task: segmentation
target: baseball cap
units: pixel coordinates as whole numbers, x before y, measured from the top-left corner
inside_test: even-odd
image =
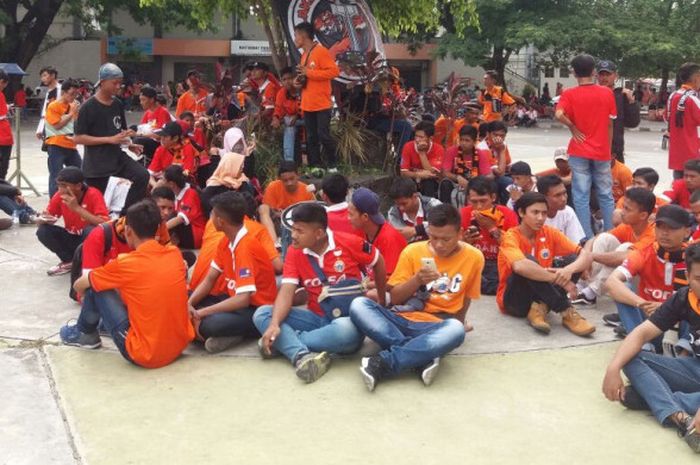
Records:
[[[554,157],[554,161],[559,160],[569,160],[569,156],[567,152],[567,148],[565,147],[560,147],[556,149],[555,148]]]
[[[145,86],[141,88],[141,94],[148,98],[156,98],[157,96],[157,92],[153,87],[147,86]]]
[[[597,67],[597,71],[599,72],[603,71],[604,72],[608,72],[612,73],[617,71],[617,69],[616,65],[612,61],[606,60],[602,60],[598,63]]]
[[[266,63],[262,62],[254,62],[250,64],[250,69],[259,69],[263,71],[269,71],[269,67]]]
[[[191,69],[187,71],[187,78],[194,76],[200,77],[200,74],[198,70],[194,69]]]
[[[169,123],[168,123],[162,128],[158,130],[154,131],[154,134],[161,136],[165,136],[174,137],[181,136],[183,133],[182,127],[179,122],[174,121]]]
[[[366,213],[373,222],[378,225],[383,225],[385,222],[385,218],[379,211],[380,201],[378,195],[372,191],[364,187],[361,187],[354,190],[351,199],[351,201],[355,208],[361,213]]]
[[[656,224],[662,223],[667,225],[674,229],[678,229],[690,226],[690,214],[683,208],[678,205],[672,204],[668,204],[659,208],[656,215]]]
[[[62,168],[57,175],[56,180],[59,182],[64,182],[72,184],[81,184],[84,180],[84,175],[80,168],[73,166]]]
[[[519,161],[512,164],[510,170],[511,175],[526,175],[531,176],[532,174],[531,168],[527,162]]]
[[[98,75],[98,79],[96,85],[97,86],[103,81],[105,80],[122,79],[124,76],[122,71],[116,64],[112,63],[104,63],[99,69]]]

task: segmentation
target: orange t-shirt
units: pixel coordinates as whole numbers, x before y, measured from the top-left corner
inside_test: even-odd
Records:
[[[277,294],[276,280],[273,267],[262,244],[243,227],[238,233],[232,244],[227,237],[221,239],[218,245],[216,255],[211,262],[211,267],[219,271],[224,276],[226,292],[232,297],[239,293],[251,293],[250,305],[255,307],[273,304]]]
[[[565,256],[577,253],[582,249],[561,232],[554,228],[545,225],[536,234],[532,243],[522,234],[520,226],[508,230],[503,236],[500,246],[497,263],[499,276],[499,284],[497,292],[497,303],[501,312],[505,314],[504,303],[504,296],[508,279],[512,273],[512,264],[526,258],[526,254],[534,257],[538,264],[544,268],[552,268],[554,256]]]
[[[447,132],[449,119],[441,115],[435,123],[435,133],[433,137],[433,140],[444,146],[446,149],[459,144],[459,132],[466,123],[466,119],[462,118],[455,120],[452,124],[449,136],[449,138]]]
[[[478,101],[483,107],[482,117],[485,122],[499,121],[502,119],[501,112],[494,112],[493,105],[493,99],[500,99],[503,105],[511,105],[515,103],[515,101],[509,93],[499,86],[494,86],[490,89],[492,90],[484,89],[478,95]],[[485,97],[487,94],[490,98]]]
[[[69,109],[69,104],[56,99],[47,106],[45,116],[45,122],[53,126],[60,122],[62,116],[68,113]],[[46,145],[53,145],[69,149],[76,149],[76,143],[65,135],[56,135],[46,139]],[[68,124],[72,124],[70,121]]]
[[[154,240],[148,240],[137,247],[135,251],[128,254],[123,254],[103,266],[90,271],[89,278],[92,289],[97,292],[116,288],[127,309],[130,326],[126,339],[126,349],[134,363],[147,368],[156,368],[164,366],[175,360],[195,336],[188,312],[188,301],[185,264],[178,248],[170,245],[163,246]]]
[[[274,180],[269,184],[265,190],[263,198],[263,203],[277,210],[282,210],[294,204],[304,201],[314,200],[314,194],[307,191],[307,185],[299,181],[296,192],[290,194],[285,188],[281,180]]]
[[[631,243],[633,249],[639,250],[652,243],[655,242],[655,223],[649,223],[641,235],[637,236],[634,232],[631,226],[623,223],[617,226],[608,232],[617,238],[622,243]]]
[[[304,52],[301,58],[300,64],[307,67],[306,75],[307,79],[306,87],[302,89],[301,102],[301,107],[302,111],[309,111],[313,112],[318,111],[327,110],[332,107],[331,93],[331,84],[332,80],[339,76],[339,69],[337,65],[327,49],[320,44],[317,43],[310,52]]]
[[[611,169],[611,173],[613,184],[613,197],[615,202],[624,197],[625,192],[632,184],[633,180],[632,171],[625,165],[616,160]]]
[[[629,283],[635,276],[639,276],[639,283],[637,287],[637,294],[645,300],[653,302],[663,302],[669,299],[677,286],[687,285],[686,265],[684,261],[673,263],[659,256],[658,243],[652,243],[640,249],[632,251],[618,269],[626,276]]]
[[[175,115],[178,119],[182,113],[187,111],[191,112],[196,116],[197,114],[206,112],[206,102],[208,93],[204,88],[200,88],[196,97],[189,91],[186,92],[180,96],[177,103]]]
[[[456,315],[463,309],[465,299],[476,299],[480,298],[481,280],[481,275],[484,265],[484,256],[479,250],[468,244],[460,242],[460,250],[449,257],[439,257],[433,253],[427,240],[410,244],[401,252],[396,266],[388,282],[388,286],[395,286],[403,283],[413,278],[423,265],[421,258],[433,257],[441,277],[426,286],[430,294],[423,311],[407,312],[401,312],[397,314],[411,321],[422,322],[435,322],[444,320],[438,314],[445,314]]]

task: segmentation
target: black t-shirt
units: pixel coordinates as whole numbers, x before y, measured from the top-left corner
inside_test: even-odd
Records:
[[[126,119],[122,105],[118,100],[114,99],[111,105],[107,106],[99,102],[95,97],[91,97],[81,106],[75,128],[75,135],[87,135],[95,137],[106,137],[113,136],[126,129]],[[90,178],[111,176],[119,171],[129,157],[118,145],[110,144],[85,146],[84,158],[82,167],[85,177]]]
[[[668,300],[661,305],[648,319],[663,332],[667,331],[681,321],[687,321],[689,325],[690,341],[697,356],[700,356],[700,307],[698,307],[698,302],[694,295],[689,295],[689,287],[686,286],[681,288]]]

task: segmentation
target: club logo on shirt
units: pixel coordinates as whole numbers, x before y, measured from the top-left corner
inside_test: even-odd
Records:
[[[121,117],[117,115],[118,116],[114,116],[113,121],[114,127],[120,130],[121,130],[122,126],[122,122]]]
[[[550,257],[550,253],[549,249],[545,248],[540,251],[540,257],[545,260],[549,259]]]
[[[248,278],[251,276],[251,272],[249,268],[241,268],[239,272],[239,278],[244,279],[244,278]]]
[[[435,292],[442,295],[449,293],[459,293],[463,279],[462,275],[458,273],[454,277],[450,278],[447,273],[443,273],[441,277],[434,281],[430,283],[426,286],[427,290],[431,292]],[[448,298],[447,295],[443,297]]]
[[[334,268],[335,272],[340,273],[342,273],[345,269],[345,264],[342,260],[338,259],[334,264]]]
[[[231,279],[228,279],[226,285],[229,290],[234,290],[236,287],[236,281]]]

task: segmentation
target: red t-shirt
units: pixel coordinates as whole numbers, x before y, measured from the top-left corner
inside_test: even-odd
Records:
[[[384,260],[386,269],[387,276],[390,276],[394,271],[398,262],[399,257],[401,253],[407,245],[407,242],[403,235],[390,224],[386,221],[380,228],[372,243],[376,249],[380,252]]]
[[[84,273],[104,265],[110,261],[116,258],[119,254],[132,252],[132,250],[130,246],[119,238],[114,228],[114,223],[111,222],[112,233],[111,248],[104,254],[105,237],[105,233],[102,226],[98,226],[91,231],[83,242],[82,257],[82,268]]]
[[[613,92],[609,88],[593,84],[579,86],[563,90],[556,109],[561,109],[572,122],[585,136],[584,142],[578,142],[571,137],[567,151],[570,155],[600,161],[610,161],[611,153],[609,134],[609,121],[617,117],[616,106]]]
[[[418,152],[417,152],[415,142],[411,142],[404,145],[402,151],[401,166],[401,170],[407,170],[407,171],[423,169]],[[428,160],[431,166],[437,170],[441,170],[445,151],[443,147],[439,144],[431,141],[427,156]]]
[[[27,103],[26,98],[27,98],[26,93],[22,88],[16,91],[14,98],[14,102],[15,106],[22,108],[26,107]]]
[[[690,209],[690,198],[692,193],[687,189],[685,179],[678,179],[673,181],[671,190],[664,192],[664,195],[669,198],[670,202],[678,205],[688,210]]]
[[[348,206],[347,202],[341,202],[343,203],[333,205],[326,207],[328,222],[328,228],[334,232],[339,232],[357,235],[358,237],[363,237],[362,232],[354,228],[350,222],[348,216]]]
[[[676,170],[683,170],[685,162],[691,159],[696,159],[700,157],[700,140],[698,136],[698,126],[700,126],[700,100],[695,96],[689,96],[685,101],[685,108],[683,116],[683,127],[677,127],[675,121],[678,103],[684,92],[690,88],[684,85],[677,91],[672,94],[668,101],[665,114],[669,125],[669,169]]]
[[[5,97],[3,92],[0,92],[0,119],[0,141],[0,146],[9,146],[13,145],[13,140],[12,127],[9,118],[8,112],[8,108]]]
[[[497,226],[503,233],[514,227],[518,226],[519,223],[518,218],[514,211],[502,205],[496,205],[493,209],[489,210],[487,214],[497,220]],[[499,247],[499,243],[492,236],[486,228],[479,227],[481,239],[472,245],[480,250],[486,260],[496,260],[498,255]],[[473,207],[470,204],[461,210],[462,227],[465,231],[470,227],[473,217]]]
[[[170,151],[164,148],[161,144],[156,150],[148,168],[149,173],[153,175],[159,174],[174,163],[174,154]],[[184,171],[188,173],[194,173],[195,167],[196,152],[191,143],[186,143],[180,148],[181,163],[176,163],[182,165]]]
[[[58,217],[63,217],[65,228],[70,234],[80,235],[87,224],[82,217],[70,209],[63,203],[60,192],[56,192],[50,201],[46,209],[50,215]],[[99,190],[93,187],[87,187],[83,195],[82,201],[80,202],[81,206],[92,214],[100,217],[107,221],[109,218],[109,213],[102,194]]]
[[[663,302],[670,298],[674,291],[674,278],[679,275],[685,277],[686,266],[684,260],[676,263],[667,262],[657,254],[658,243],[652,243],[641,249],[632,251],[618,269],[631,281],[633,277],[639,276],[640,280],[637,290],[638,295],[647,301],[656,302]]]
[[[147,110],[144,114],[141,120],[141,124],[150,124],[153,129],[160,129],[166,124],[172,121],[171,115],[169,113],[165,108],[161,106],[157,106],[155,110]]]
[[[179,215],[184,221],[186,225],[191,225],[194,240],[195,248],[200,248],[204,231],[206,224],[206,218],[202,209],[200,197],[196,190],[187,184],[177,197],[175,204],[175,208]]]
[[[374,267],[380,255],[378,250],[370,243],[357,236],[344,233],[334,233],[328,229],[328,247],[321,257],[307,249],[289,248],[286,255],[283,271],[282,284],[292,284],[304,287],[308,295],[308,309],[321,316],[325,315],[318,302],[318,297],[323,287],[321,280],[314,271],[309,259],[318,260],[322,270],[331,285],[345,279],[362,279],[362,273],[364,269]]]

